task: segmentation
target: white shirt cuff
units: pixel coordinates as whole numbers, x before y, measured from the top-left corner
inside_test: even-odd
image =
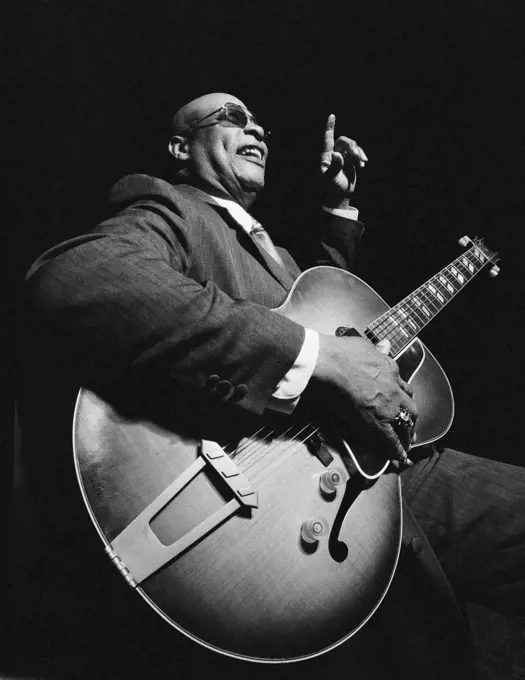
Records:
[[[346,209],[332,208],[325,206],[321,206],[324,211],[347,219],[358,220],[359,214],[359,210],[351,205]]]
[[[309,328],[305,328],[305,338],[300,352],[293,365],[278,384],[276,389],[269,401],[267,407],[273,410],[280,411],[286,413],[291,413],[294,409],[299,400],[300,396],[306,387],[312,375],[317,361],[319,350],[319,336],[317,332]]]

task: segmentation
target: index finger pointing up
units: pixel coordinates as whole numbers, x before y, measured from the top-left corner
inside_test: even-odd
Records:
[[[336,118],[334,114],[330,114],[328,117],[325,130],[324,137],[324,145],[323,152],[326,153],[333,151],[334,147],[335,124]]]

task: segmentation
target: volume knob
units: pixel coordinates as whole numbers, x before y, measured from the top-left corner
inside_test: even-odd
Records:
[[[326,524],[322,519],[311,519],[303,522],[301,526],[301,539],[305,542],[311,544],[317,543],[321,537],[325,535],[327,529]]]

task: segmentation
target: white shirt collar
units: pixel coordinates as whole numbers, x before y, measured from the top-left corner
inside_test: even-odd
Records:
[[[239,204],[233,200],[222,197],[213,196],[201,190],[205,197],[206,201],[212,204],[218,205],[226,209],[237,223],[248,233],[250,233],[254,226],[259,223]]]
[[[212,204],[218,205],[228,210],[232,218],[249,234],[255,226],[259,225],[259,222],[248,213],[242,206],[231,199],[211,195],[201,189],[197,189],[203,196],[204,200]],[[324,211],[349,219],[355,220],[359,220],[359,212],[357,208],[350,206],[346,209],[335,209],[322,206]]]

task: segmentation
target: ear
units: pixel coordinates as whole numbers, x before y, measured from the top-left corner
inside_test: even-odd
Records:
[[[183,162],[188,160],[190,155],[189,150],[189,143],[186,137],[179,135],[173,135],[170,140],[168,146],[169,153],[176,159]]]

